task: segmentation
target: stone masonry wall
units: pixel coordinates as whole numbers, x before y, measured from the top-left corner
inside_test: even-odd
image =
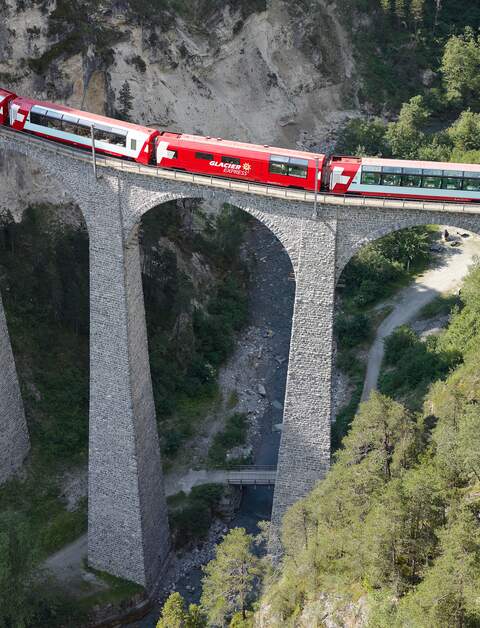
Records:
[[[2,301],[0,295],[0,485],[9,479],[20,469],[30,448],[29,438],[13,354],[11,349],[9,336]]]

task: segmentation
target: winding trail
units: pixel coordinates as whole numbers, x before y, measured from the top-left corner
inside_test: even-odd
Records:
[[[384,340],[398,327],[412,321],[422,308],[440,294],[453,291],[458,288],[466,275],[476,256],[480,256],[480,238],[470,233],[468,238],[455,237],[462,243],[457,247],[452,247],[447,244],[439,257],[438,265],[417,277],[414,283],[401,290],[393,301],[384,302],[380,307],[392,305],[394,310],[381,322],[368,356],[367,369],[361,401],[367,400],[372,390],[376,389],[384,352]],[[457,229],[448,227],[450,234],[457,234]]]

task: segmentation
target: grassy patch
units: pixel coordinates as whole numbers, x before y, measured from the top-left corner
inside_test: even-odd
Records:
[[[460,304],[460,299],[457,295],[449,294],[451,295],[441,294],[429,303],[424,306],[418,314],[418,318],[421,320],[425,320],[450,314],[450,313],[455,306]]]
[[[0,488],[0,512],[13,511],[23,514],[28,521],[32,547],[36,548],[39,560],[43,559],[58,550],[66,544],[73,541],[87,530],[87,515],[86,500],[82,500],[78,508],[73,512],[67,511],[60,497],[57,483],[51,475],[51,471],[43,465],[37,462],[29,468],[27,478],[22,481],[18,479],[11,480]]]
[[[405,325],[395,330],[385,341],[385,353],[378,385],[379,391],[397,400],[401,400],[412,410],[419,410],[430,385],[435,381],[446,377],[451,368],[455,366],[455,359],[448,354],[438,349],[438,338],[434,336],[429,337],[423,343],[411,328]]]
[[[227,419],[224,429],[215,435],[213,442],[209,450],[208,455],[207,463],[209,467],[224,467],[227,465],[226,456],[227,452],[233,448],[244,444],[247,434],[248,425],[246,415],[239,413],[235,413]]]

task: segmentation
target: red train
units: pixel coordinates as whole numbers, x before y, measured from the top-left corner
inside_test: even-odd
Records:
[[[480,201],[480,165],[333,156],[329,158],[321,154],[236,142],[217,138],[167,132],[76,110],[60,105],[19,97],[11,92],[0,88],[0,123],[16,130],[85,149],[92,148],[92,126],[97,151],[112,156],[136,161],[143,164],[218,177],[224,177],[272,185],[313,190],[317,189],[334,194],[469,202]]]

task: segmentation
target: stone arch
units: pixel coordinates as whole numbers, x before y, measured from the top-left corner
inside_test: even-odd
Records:
[[[84,187],[78,183],[82,175],[89,178],[89,171],[91,167],[81,161],[71,161],[71,167],[66,166],[69,162],[49,150],[40,148],[37,144],[30,145],[29,141],[21,141],[29,138],[11,138],[0,135],[0,149],[4,157],[4,162],[8,162],[8,153],[20,154],[26,158],[26,164],[34,165],[38,169],[56,181],[66,193],[63,198],[66,203],[71,202],[78,206],[88,230],[88,214],[84,206]]]
[[[140,224],[141,218],[150,210],[169,201],[197,198],[206,201],[220,201],[235,206],[255,218],[270,230],[280,242],[288,254],[295,274],[297,266],[298,252],[297,248],[298,242],[292,231],[292,217],[286,216],[272,215],[256,206],[258,202],[253,202],[249,195],[232,192],[215,190],[202,186],[193,186],[186,184],[184,190],[161,191],[157,189],[150,190],[145,194],[144,189],[135,199],[135,189],[129,190],[133,209],[125,219],[124,227],[125,231],[125,238],[128,243],[134,235],[136,226]],[[272,199],[264,199],[265,204],[272,204]],[[293,219],[297,224],[300,218],[297,217]]]
[[[369,211],[368,224],[361,224],[362,229],[354,230],[355,225],[351,225],[346,229],[342,230],[343,239],[339,240],[336,267],[336,281],[338,281],[345,267],[355,254],[359,252],[362,247],[375,241],[391,233],[412,227],[430,224],[447,224],[480,235],[480,213],[464,214],[466,213],[421,211],[406,213],[402,215],[400,211],[386,213],[381,210]]]

